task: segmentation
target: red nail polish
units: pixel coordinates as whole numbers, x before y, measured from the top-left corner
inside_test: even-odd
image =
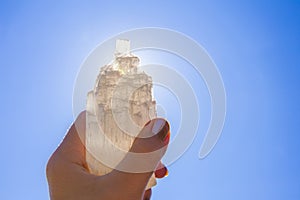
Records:
[[[167,177],[169,174],[169,172],[167,168],[166,167],[166,172],[164,177]]]
[[[169,173],[167,167],[166,168],[165,166],[155,171],[155,174],[156,178],[162,178],[167,177]]]
[[[163,142],[166,146],[169,142],[170,138],[170,133],[169,130],[163,141]]]

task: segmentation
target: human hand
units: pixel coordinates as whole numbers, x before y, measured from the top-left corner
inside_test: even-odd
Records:
[[[102,199],[107,200],[146,200],[151,198],[151,189],[145,191],[146,185],[154,171],[156,178],[163,178],[168,174],[167,169],[160,161],[168,145],[170,136],[169,125],[165,120],[159,119],[155,119],[148,122],[142,130],[140,134],[146,135],[151,132],[153,127],[158,124],[164,124],[163,128],[152,137],[144,138],[136,138],[130,151],[138,153],[145,153],[154,151],[160,149],[164,149],[158,156],[150,161],[146,159],[135,161],[143,163],[147,162],[147,165],[153,166],[153,171],[142,173],[131,173],[114,170],[108,174],[101,176],[97,176],[89,173],[86,161],[86,150],[80,138],[79,133],[85,135],[85,111],[79,115],[79,116],[69,130],[63,141],[52,155],[47,164],[47,177],[50,195],[51,200],[98,200]],[[129,162],[126,156],[121,163]],[[130,163],[134,165],[139,163]]]

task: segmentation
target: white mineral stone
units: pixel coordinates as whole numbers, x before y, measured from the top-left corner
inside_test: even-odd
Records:
[[[115,55],[118,56],[129,54],[130,50],[130,41],[128,40],[122,39],[118,39],[116,42],[116,44]]]
[[[138,71],[139,58],[130,53],[130,40],[116,40],[115,60],[112,64],[102,67],[96,81],[95,88],[87,94],[86,139],[86,146],[87,152],[86,156],[87,162],[90,172],[99,175],[103,175],[113,171],[129,150],[135,138],[146,122],[155,117],[156,117],[156,103],[153,99],[152,94],[152,78],[143,72]],[[154,175],[149,182],[147,188],[153,187],[156,183]]]

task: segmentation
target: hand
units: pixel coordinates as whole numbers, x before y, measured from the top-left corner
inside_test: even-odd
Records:
[[[154,151],[158,149],[164,149],[160,155],[150,161],[146,159],[135,161],[143,163],[147,162],[147,165],[153,166],[153,170],[151,172],[141,173],[131,173],[114,170],[108,174],[101,176],[97,176],[89,173],[85,157],[86,155],[86,150],[79,136],[79,132],[85,134],[85,111],[79,115],[75,122],[76,126],[73,124],[62,142],[50,158],[47,165],[47,178],[49,186],[50,198],[53,200],[124,200],[145,200],[150,199],[151,193],[151,189],[145,191],[146,185],[154,171],[157,178],[161,178],[167,175],[167,168],[159,161],[164,154],[169,141],[170,134],[169,129],[169,124],[165,121],[164,127],[154,136],[146,138],[136,138],[130,151],[140,153],[145,153]],[[142,130],[140,134],[146,134],[151,132],[155,123],[163,119],[155,119],[148,122]],[[122,162],[126,163],[126,155]],[[135,165],[139,163],[131,163]]]

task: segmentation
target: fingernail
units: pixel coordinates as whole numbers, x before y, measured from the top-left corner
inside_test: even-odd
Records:
[[[169,141],[170,137],[169,126],[168,122],[163,119],[156,119],[154,122],[154,124],[152,128],[152,131],[154,135],[158,135],[158,137],[165,143],[163,144],[167,144]]]
[[[166,172],[164,177],[167,177],[169,174],[169,172],[167,168],[165,167],[166,168]]]
[[[167,177],[169,173],[167,167],[166,168],[165,166],[155,171],[155,175],[158,179],[159,178]]]
[[[170,138],[170,133],[168,130],[167,133],[164,137],[163,140],[163,142],[166,146],[169,142]]]
[[[152,133],[157,134],[162,130],[166,122],[164,121],[166,120],[160,119],[156,119],[152,128]]]
[[[167,177],[169,175],[169,171],[168,171],[167,167],[163,167],[164,173],[163,177]]]

